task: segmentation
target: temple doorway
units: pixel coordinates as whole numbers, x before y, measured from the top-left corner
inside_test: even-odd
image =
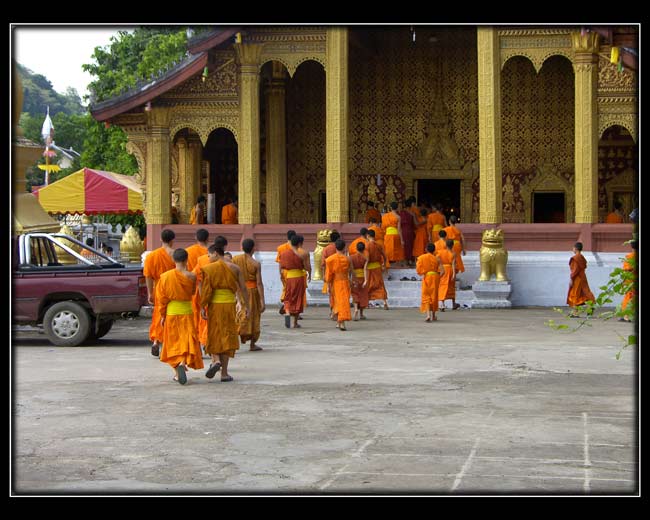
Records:
[[[427,202],[431,204],[441,204],[441,210],[449,220],[450,215],[456,215],[460,222],[462,217],[461,212],[461,180],[457,179],[417,179],[417,202]]]
[[[209,194],[214,194],[215,223],[221,223],[221,208],[238,195],[238,147],[234,135],[230,130],[223,128],[217,128],[210,134],[203,153],[203,159],[209,163]]]
[[[565,206],[565,196],[564,192],[538,192],[533,194],[533,223],[566,223]]]

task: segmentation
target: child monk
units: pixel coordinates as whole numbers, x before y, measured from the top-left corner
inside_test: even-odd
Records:
[[[443,313],[445,309],[444,303],[446,299],[452,299],[452,309],[455,310],[461,306],[456,303],[455,296],[456,271],[455,270],[455,254],[453,250],[454,241],[447,239],[445,250],[436,251],[439,261],[442,265],[443,269],[443,273],[440,278],[439,293],[438,298],[441,304],[440,309]],[[445,233],[441,229],[439,233]]]
[[[367,319],[363,314],[363,310],[368,307],[369,300],[368,283],[368,258],[364,254],[366,247],[365,242],[357,242],[356,247],[356,252],[349,257],[352,264],[353,274],[351,281],[351,286],[352,298],[354,306],[354,321]]]
[[[587,267],[587,261],[582,254],[583,244],[580,242],[575,242],[573,250],[574,256],[569,260],[570,272],[570,277],[569,288],[567,298],[567,303],[572,309],[569,317],[578,317],[578,307],[589,301],[595,301],[595,298],[589,287],[585,271]]]
[[[186,370],[187,365],[196,370],[203,368],[202,354],[199,345],[192,307],[192,297],[195,291],[196,279],[195,274],[187,270],[187,263],[188,255],[185,249],[180,248],[173,251],[173,259],[175,263],[175,269],[162,273],[156,288],[156,297],[161,318],[160,322],[163,329],[163,346],[160,355],[160,360],[170,365],[176,373],[174,379],[182,385],[187,383]]]
[[[337,328],[342,331],[347,330],[345,326],[345,321],[350,321],[351,317],[350,306],[350,277],[352,273],[352,265],[345,253],[345,240],[339,239],[336,243],[336,253],[328,258],[326,262],[326,275],[325,282],[329,284],[329,290],[333,297],[333,313],[336,318],[337,324]]]
[[[420,311],[427,314],[425,322],[430,322],[437,321],[435,314],[438,307],[438,292],[440,281],[440,274],[445,275],[445,269],[440,263],[434,253],[435,247],[432,243],[428,243],[426,247],[426,253],[417,257],[416,268],[417,273],[422,276],[421,304]]]

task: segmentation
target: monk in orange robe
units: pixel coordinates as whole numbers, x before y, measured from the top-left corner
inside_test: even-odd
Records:
[[[410,210],[415,214],[416,225],[415,236],[413,244],[413,255],[416,259],[426,252],[426,246],[429,241],[429,235],[427,232],[427,219],[428,211],[426,208],[422,209],[418,208],[413,201],[413,203]]]
[[[368,208],[367,207],[365,222],[370,224],[372,218],[377,222],[381,221],[381,214],[374,206],[374,202],[368,200],[367,204]]]
[[[311,278],[311,264],[309,252],[304,248],[304,236],[300,235],[300,241],[298,245],[298,253],[302,256],[304,263],[304,269],[305,284],[303,300],[303,308],[307,308],[307,289],[308,283]],[[299,320],[302,319],[299,315]]]
[[[190,214],[189,223],[192,224],[205,224],[205,206],[206,198],[202,195],[197,198],[197,203],[193,206]]]
[[[299,315],[304,311],[304,304],[305,286],[306,282],[305,273],[306,268],[304,255],[299,252],[299,245],[304,238],[300,235],[295,234],[291,239],[291,248],[280,253],[280,268],[285,270],[286,284],[284,301],[285,317],[285,326],[290,329],[290,317],[293,317],[293,328],[300,328],[298,321]]]
[[[624,282],[626,286],[630,286],[630,290],[626,292],[626,293],[621,304],[621,310],[625,311],[630,303],[632,302],[636,310],[636,300],[637,292],[636,288],[637,268],[637,261],[636,252],[638,245],[637,241],[633,241],[629,243],[633,249],[633,252],[627,254],[623,266],[624,271],[633,272],[634,278],[631,280],[627,280]],[[619,321],[631,321],[627,315],[619,319]]]
[[[576,242],[573,249],[574,255],[569,261],[570,271],[570,279],[569,288],[567,296],[567,304],[572,308],[572,312],[568,315],[571,317],[578,317],[578,311],[577,307],[582,305],[588,301],[594,302],[595,298],[589,287],[585,271],[587,267],[587,261],[582,254],[583,246],[581,242]]]
[[[237,198],[233,198],[230,203],[222,207],[222,213],[221,220],[222,224],[238,224]]]
[[[451,224],[443,229],[446,233],[446,238],[453,240],[454,243],[453,250],[456,255],[456,266],[455,264],[456,273],[461,273],[465,271],[463,262],[461,256],[466,254],[464,237],[460,229],[456,227],[457,219],[456,215],[451,215],[449,220]]]
[[[438,255],[442,251],[446,250],[447,246],[446,242],[447,238],[447,234],[445,230],[443,229],[442,229],[438,231],[438,236],[439,236],[438,240],[436,240],[434,244],[435,248],[435,254]]]
[[[455,265],[455,254],[453,251],[453,240],[446,240],[446,249],[436,253],[443,269],[443,273],[440,277],[440,282],[438,292],[438,299],[440,302],[440,309],[443,313],[445,309],[444,303],[446,299],[452,299],[452,309],[455,310],[461,306],[455,302],[455,284],[456,280]]]
[[[440,276],[445,274],[445,270],[434,253],[435,249],[433,244],[429,243],[426,247],[427,252],[417,258],[416,265],[416,270],[418,274],[422,276],[421,302],[420,311],[427,314],[426,322],[438,321],[435,314],[438,307]]]
[[[208,254],[202,256],[197,259],[197,263],[193,271],[197,278],[197,287],[192,302],[199,343],[204,350],[207,343],[207,321],[201,316],[200,289],[202,278],[202,268],[209,264],[218,260],[218,256],[216,252],[217,245],[211,244],[208,249]]]
[[[188,366],[196,370],[204,367],[196,329],[192,307],[192,297],[195,290],[196,276],[186,268],[188,256],[186,250],[179,248],[174,251],[173,258],[176,268],[162,274],[156,286],[156,298],[158,302],[163,330],[163,346],[160,356],[160,361],[167,363],[175,370],[175,380],[184,385],[187,381],[186,372]]]
[[[386,262],[384,250],[375,242],[375,237],[374,230],[368,229],[368,235],[369,241],[366,249],[368,260],[368,292],[370,301],[380,299],[384,301],[384,309],[389,310],[387,299],[387,292],[385,288],[383,277],[383,272],[386,268]]]
[[[375,234],[375,242],[383,248],[384,248],[384,239],[385,233],[381,227],[378,223],[381,219],[376,221],[371,218],[370,224],[367,229],[370,230],[374,230]]]
[[[153,343],[151,349],[151,355],[159,357],[160,345],[163,339],[163,329],[161,325],[161,318],[159,306],[156,301],[156,295],[155,286],[163,273],[175,268],[175,264],[172,258],[173,252],[173,242],[175,238],[175,234],[172,230],[166,229],[161,232],[162,246],[151,252],[147,255],[144,262],[143,273],[145,277],[148,294],[148,301],[153,307],[152,319],[149,331],[149,335],[150,339]]]
[[[357,244],[361,242],[367,245],[367,235],[368,229],[364,227],[360,229],[360,236],[354,239],[350,245],[348,249],[350,255],[356,254],[357,250]]]
[[[286,251],[291,249],[291,238],[297,234],[294,230],[289,230],[287,233],[287,242],[282,244],[276,248],[277,252],[275,261],[279,264],[279,273],[282,285],[282,289],[280,297],[280,307],[279,312],[281,315],[285,314],[284,302],[286,290],[286,281],[285,270],[281,268],[280,261],[281,252]]]
[[[606,218],[605,223],[615,224],[624,223],[624,218],[622,208],[624,207],[620,201],[616,201],[614,204],[614,210],[608,214]]]
[[[243,275],[248,292],[249,306],[249,315],[247,318],[241,308],[238,316],[239,326],[239,334],[243,344],[250,340],[250,351],[259,351],[264,350],[256,344],[260,335],[260,329],[261,315],[265,309],[264,285],[262,279],[261,264],[251,256],[255,245],[253,239],[245,239],[242,243],[243,254],[235,256],[232,261],[239,267]]]
[[[208,247],[209,232],[206,229],[202,228],[196,231],[196,243],[186,248],[188,255],[187,267],[189,271],[193,271],[197,263],[197,261],[200,256],[207,255]]]
[[[333,231],[330,235],[330,243],[323,249],[321,259],[321,272],[324,281],[326,278],[326,262],[327,258],[336,252],[335,242],[341,237],[337,231]],[[333,305],[333,295],[329,293],[329,297],[330,313],[329,318],[333,320],[333,315],[332,311]],[[327,283],[323,283],[322,294],[328,294],[329,292]]]
[[[347,330],[345,325],[345,321],[350,321],[351,317],[350,306],[350,277],[352,273],[352,265],[345,253],[345,243],[341,238],[335,243],[337,252],[329,257],[326,262],[326,277],[325,282],[329,284],[329,290],[333,297],[334,303],[333,310],[337,323],[337,328],[343,331]]]
[[[236,294],[239,290],[245,317],[248,317],[249,304],[248,299],[248,293],[243,275],[238,266],[233,263],[224,261],[224,242],[218,238],[215,243],[218,260],[202,268],[202,277],[200,291],[201,297],[202,317],[208,321],[208,336],[206,350],[212,359],[212,363],[206,373],[206,377],[211,379],[215,376],[217,371],[221,370],[221,382],[228,382],[233,380],[228,371],[229,359],[234,357],[236,352],[239,348],[239,331],[236,313]]]
[[[398,206],[397,202],[391,202],[391,211],[383,215],[382,220],[382,228],[386,233],[384,238],[385,248],[385,253],[389,261],[392,262],[404,261],[405,257],[403,247],[403,241],[399,215],[397,211]]]
[[[366,255],[366,244],[363,242],[358,242],[356,247],[357,251],[349,257],[352,264],[353,274],[351,281],[351,290],[354,307],[354,321],[367,319],[363,314],[363,310],[368,307],[369,300],[368,295],[368,272],[367,267],[368,263],[368,259]]]
[[[431,238],[431,242],[434,243],[438,240],[438,231],[448,226],[447,225],[447,221],[445,216],[440,210],[440,205],[433,205],[433,211],[428,215],[427,220],[427,226],[428,234]]]

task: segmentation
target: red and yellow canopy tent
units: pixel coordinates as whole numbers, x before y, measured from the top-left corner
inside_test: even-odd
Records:
[[[49,185],[41,187],[33,192],[41,205],[48,213],[66,214],[84,214],[88,215],[101,214],[142,213],[144,209],[141,190],[137,182],[130,176],[87,168],[82,169]]]

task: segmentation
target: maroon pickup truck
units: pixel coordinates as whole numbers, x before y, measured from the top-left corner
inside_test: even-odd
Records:
[[[24,325],[43,325],[44,332],[52,344],[62,346],[76,346],[102,337],[109,332],[115,319],[127,313],[138,313],[142,305],[146,305],[147,295],[145,280],[141,265],[127,266],[83,244],[72,237],[56,233],[30,233],[17,236],[14,242],[13,269],[13,323]],[[81,248],[81,254],[69,247],[70,241]]]

